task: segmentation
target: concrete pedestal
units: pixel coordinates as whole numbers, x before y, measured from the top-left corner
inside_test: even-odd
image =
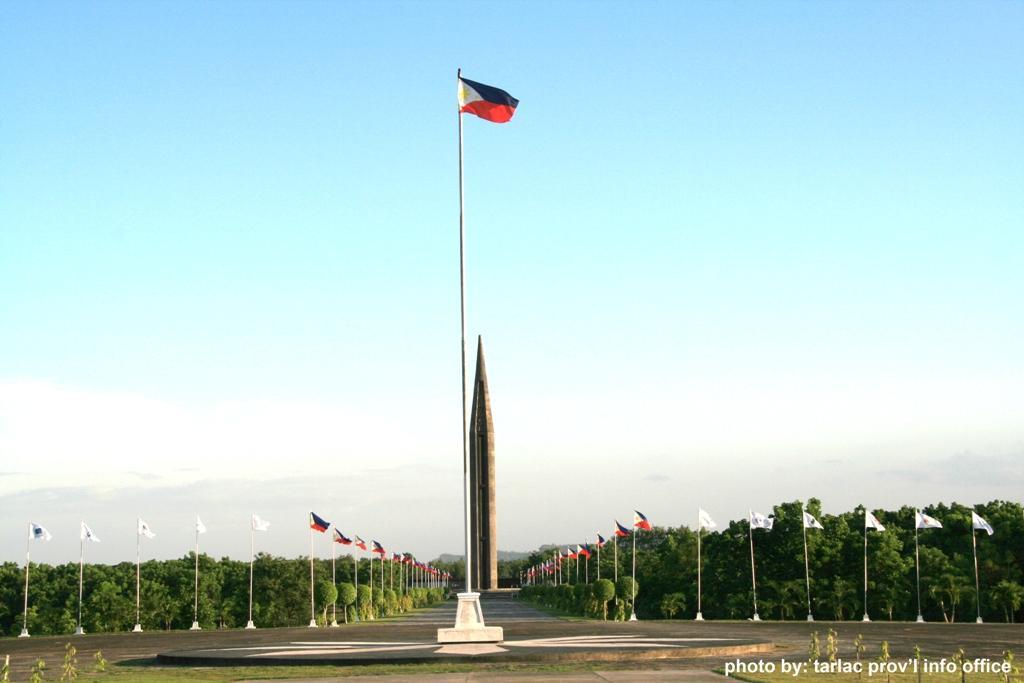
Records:
[[[143,630],[141,626],[141,624],[137,623],[133,626],[132,632],[142,632]]]
[[[250,630],[254,629],[256,628],[254,623],[251,619],[246,623],[245,629]]]
[[[489,627],[485,626],[478,593],[459,593],[458,598],[456,621],[454,628],[448,628],[438,629],[437,642],[442,644],[455,643],[494,643],[503,641],[503,629],[499,627]]]
[[[77,626],[75,630],[74,635],[84,635],[84,630],[81,626]]]
[[[30,635],[27,629],[23,628],[21,632],[18,637],[21,638],[25,638],[30,637]]]
[[[201,630],[201,627],[197,621],[194,621],[191,626],[189,630],[196,631]]]
[[[695,617],[695,621],[704,621],[704,619],[701,612],[698,612]]]

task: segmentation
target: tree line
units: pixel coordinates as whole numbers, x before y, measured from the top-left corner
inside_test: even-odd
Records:
[[[336,611],[338,622],[385,617],[439,602],[445,598],[443,589],[418,587],[403,592],[398,567],[385,562],[384,585],[381,591],[379,559],[373,563],[374,578],[371,603],[368,558],[359,562],[359,586],[356,592],[353,561],[347,556],[338,558],[336,566],[337,583],[332,581],[330,560],[314,560],[314,596],[318,624],[330,623]],[[310,619],[310,569],[308,557],[292,559],[260,553],[253,563],[253,621],[257,627],[307,626]],[[189,629],[193,619],[195,555],[191,553],[177,560],[149,560],[141,564],[140,619],[144,630]],[[135,563],[125,562],[114,565],[90,564],[84,565],[82,621],[86,633],[130,631],[135,622]],[[249,591],[249,562],[200,554],[198,620],[203,629],[244,627],[248,621]],[[79,566],[77,562],[58,565],[32,563],[28,618],[30,632],[34,635],[73,634],[77,619]],[[9,562],[0,564],[0,634],[18,635],[23,620],[24,566]]]
[[[922,509],[942,522],[945,528],[919,531],[922,610],[926,621],[974,621],[979,597],[984,621],[1020,622],[1024,603],[1024,508],[1018,503],[995,501],[974,507],[939,504]],[[811,498],[805,508],[821,522],[825,529],[807,529],[812,610],[816,619],[860,619],[863,613],[864,506],[836,515],[822,514],[820,500]],[[687,526],[672,528],[655,526],[652,531],[637,533],[637,570],[635,608],[639,618],[694,618],[697,606],[697,534]],[[773,530],[754,529],[758,603],[761,618],[805,620],[807,610],[801,501],[775,505]],[[905,506],[895,511],[873,511],[887,529],[867,533],[868,575],[867,611],[873,620],[912,620],[917,616],[914,550],[915,508]],[[748,521],[738,519],[719,531],[701,531],[702,589],[701,612],[706,619],[747,619],[753,615]],[[572,612],[599,616],[604,605],[585,589],[553,591],[539,589],[532,592],[537,601]],[[621,577],[629,577],[632,540],[621,538],[618,551],[620,585],[603,591],[613,591],[611,616],[628,616],[629,585],[621,586]],[[976,595],[972,543],[972,509],[994,526],[994,535],[976,532],[980,595]],[[526,559],[503,563],[502,573],[514,577],[552,558],[552,552],[536,551]],[[601,553],[601,578],[613,578],[611,538]],[[563,561],[563,577],[571,583],[575,581],[575,560]],[[598,573],[593,543],[588,576],[594,581]]]

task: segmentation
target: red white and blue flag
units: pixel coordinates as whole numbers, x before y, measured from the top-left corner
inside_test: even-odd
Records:
[[[615,532],[615,536],[620,537],[627,537],[630,535],[631,531],[625,527],[616,520],[615,523],[616,527]]]
[[[365,551],[367,548],[365,541],[356,534],[354,541],[355,545],[360,549]]]
[[[586,558],[590,558],[591,554],[587,545],[577,545],[577,554],[582,556]]]
[[[337,543],[345,545],[352,545],[352,539],[347,537],[341,532],[336,528],[334,528],[334,535],[333,540]]]
[[[576,559],[578,558],[578,554],[570,548],[566,548],[566,557],[569,559]]]
[[[466,79],[459,76],[458,93],[459,112],[464,113],[470,113],[489,121],[497,123],[503,123],[509,121],[513,116],[519,101],[504,90]]]
[[[373,547],[372,552],[382,555],[382,556],[386,554],[385,550],[381,544],[374,540],[372,542]]]
[[[330,526],[330,522],[324,520],[313,512],[310,512],[309,520],[310,528],[322,533],[327,531]]]
[[[606,544],[606,540],[602,535],[598,534],[597,535],[597,541],[596,543],[597,547],[602,547]]]
[[[634,527],[643,530],[649,531],[652,529],[651,525],[645,515],[638,511],[635,511],[634,520]]]
[[[391,561],[394,562],[401,562],[402,560],[402,556],[400,553],[394,552],[393,551]]]

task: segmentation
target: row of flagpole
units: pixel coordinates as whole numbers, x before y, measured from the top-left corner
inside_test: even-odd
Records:
[[[394,585],[394,563],[400,563],[399,586],[403,592],[412,587],[447,587],[451,577],[450,573],[417,561],[410,553],[393,553],[391,587]],[[53,535],[43,526],[30,521],[28,528],[23,609],[23,628],[19,637],[29,637],[28,624],[29,588],[32,540],[50,541]],[[154,539],[156,535],[144,519],[138,518],[136,540],[136,588],[135,595],[136,619],[132,632],[142,632],[141,617],[141,538]],[[249,594],[247,630],[256,628],[253,619],[253,594],[255,547],[255,533],[269,531],[270,523],[252,512],[250,530]],[[80,525],[80,544],[78,602],[75,635],[83,634],[82,613],[84,578],[84,549],[86,541],[97,543],[101,540],[83,520]],[[195,521],[194,564],[194,619],[190,630],[201,630],[198,617],[199,579],[199,536],[208,531],[198,514]],[[314,558],[313,531],[326,532],[332,525],[311,512],[310,517],[310,531],[311,627],[315,627]],[[332,537],[332,583],[336,583],[336,544],[352,545],[365,551],[368,547],[359,536],[349,539],[334,526]],[[373,540],[370,555],[370,599],[372,605],[373,554],[381,554],[381,591],[384,584],[384,547]],[[358,558],[352,553],[354,582],[358,591]],[[331,626],[337,626],[335,600]]]
[[[588,561],[590,556],[589,543],[566,549],[564,556],[558,548],[551,560],[535,565],[524,572],[525,584],[535,584],[538,577],[550,576],[555,585],[563,584],[561,564],[564,559],[576,559],[576,581],[579,582],[579,558],[582,554]],[[755,529],[773,530],[775,518],[748,509],[748,530],[750,553],[753,609],[752,621],[761,621],[758,609],[754,533]],[[633,531],[616,521],[612,537],[613,553],[614,583],[618,582],[617,538],[632,536],[632,578],[635,586],[636,564],[636,530],[651,530],[650,523],[642,513],[635,511]],[[922,529],[943,528],[940,521],[916,509],[914,530],[917,609],[917,622],[924,622],[921,605],[920,580],[920,565],[918,532]],[[704,530],[712,531],[718,527],[707,511],[698,507],[697,540],[697,609],[695,620],[702,621],[702,568],[701,537]],[[801,506],[802,527],[808,621],[814,621],[811,591],[809,555],[807,537],[807,529],[825,529],[821,523]],[[867,605],[868,587],[867,534],[869,530],[886,531],[874,514],[865,509],[864,540],[864,562],[863,621],[870,621]],[[994,532],[993,526],[972,510],[972,544],[976,594],[981,595],[977,556],[976,531],[982,530],[991,536]],[[595,544],[598,554],[597,579],[600,579],[600,550],[608,541],[598,532]],[[977,602],[977,623],[982,623],[979,598]],[[634,608],[630,616],[631,621],[637,620]]]

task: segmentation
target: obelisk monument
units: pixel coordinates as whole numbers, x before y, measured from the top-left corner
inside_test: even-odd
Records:
[[[477,363],[473,387],[469,433],[470,463],[470,501],[472,552],[474,557],[473,572],[473,585],[481,590],[498,589],[496,524],[494,433],[482,339],[478,337]]]

